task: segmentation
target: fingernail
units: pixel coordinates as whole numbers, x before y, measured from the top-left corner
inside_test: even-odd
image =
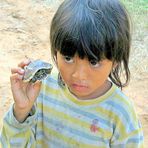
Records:
[[[19,69],[19,72],[23,74],[24,72],[24,70],[23,69]]]

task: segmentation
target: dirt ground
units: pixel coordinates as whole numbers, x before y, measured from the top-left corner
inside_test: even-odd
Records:
[[[23,0],[19,1],[15,0],[0,0],[0,130],[2,126],[2,119],[5,113],[8,109],[10,105],[13,101],[11,91],[9,80],[10,72],[11,67],[15,67],[20,61],[26,57],[37,59],[42,59],[46,61],[51,61],[50,57],[49,44],[49,32],[50,22],[56,9],[58,4],[54,3],[50,0]],[[132,98],[135,104],[136,109],[143,126],[145,139],[145,148],[148,144],[148,97],[147,99],[148,93],[148,74],[145,72],[141,72],[138,77],[133,77],[129,86],[124,89],[125,93],[131,98]],[[131,73],[135,73],[134,69]],[[53,5],[50,5],[51,1]]]

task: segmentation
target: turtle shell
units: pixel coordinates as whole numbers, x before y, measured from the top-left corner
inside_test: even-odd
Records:
[[[38,80],[40,80],[40,81],[45,78],[48,74],[50,74],[52,69],[52,65],[49,63],[45,62],[41,60],[36,60],[32,62],[30,64],[24,68],[25,69],[25,73],[23,77],[23,81],[26,82],[30,82],[34,83]]]

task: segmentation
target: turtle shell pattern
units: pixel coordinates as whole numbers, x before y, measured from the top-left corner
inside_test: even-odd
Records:
[[[31,63],[23,69],[25,69],[25,75],[24,73],[23,81],[28,82],[34,83],[38,80],[40,80],[40,81],[46,77],[47,77],[47,75],[51,73],[52,67],[53,66],[49,63],[45,62],[41,60],[36,60],[32,62]]]

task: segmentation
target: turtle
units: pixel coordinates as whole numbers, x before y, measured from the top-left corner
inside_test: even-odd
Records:
[[[26,82],[34,83],[38,80],[40,81],[45,78],[47,77],[47,75],[51,73],[52,68],[53,68],[51,64],[43,61],[39,59],[37,60],[35,60],[31,62],[28,66],[24,67],[25,72],[23,77],[23,81]]]

